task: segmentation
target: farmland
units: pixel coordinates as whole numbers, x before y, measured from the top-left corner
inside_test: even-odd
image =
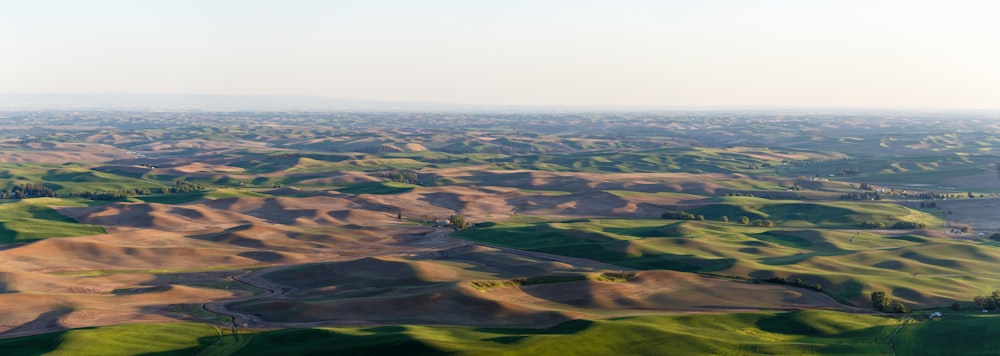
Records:
[[[499,113],[177,113],[52,111],[48,112],[0,112],[7,125],[0,138],[0,262],[0,347],[20,353],[217,353],[222,354],[363,352],[560,354],[573,349],[601,353],[881,354],[946,349],[933,334],[964,335],[962,353],[987,352],[991,343],[974,341],[987,333],[994,314],[982,314],[972,299],[1000,289],[1000,244],[989,237],[1000,229],[992,213],[1000,203],[994,119],[973,116],[915,113],[874,122],[880,115],[696,112],[503,114]],[[910,313],[872,309],[872,292],[884,292]],[[943,319],[926,319],[931,310],[946,312]]]

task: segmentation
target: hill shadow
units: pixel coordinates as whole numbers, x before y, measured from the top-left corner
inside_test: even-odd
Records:
[[[355,333],[339,332],[335,330],[307,328],[296,328],[257,332],[250,335],[239,334],[202,337],[197,340],[199,345],[191,348],[160,353],[149,353],[145,355],[212,354],[218,353],[225,354],[232,352],[242,355],[308,355],[335,354],[368,355],[446,355],[447,351],[418,339],[409,333],[407,328],[399,326],[381,326],[379,327],[361,328]]]
[[[40,331],[57,331],[69,329],[60,323],[60,319],[65,316],[73,312],[74,308],[64,307],[59,307],[44,313],[40,314],[34,319],[2,333],[0,333],[0,336],[14,335],[25,332],[32,333],[36,333]]]

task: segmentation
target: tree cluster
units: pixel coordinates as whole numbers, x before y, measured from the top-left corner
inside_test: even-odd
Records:
[[[865,191],[863,192],[851,192],[842,194],[839,199],[842,200],[880,200],[883,198],[881,193],[877,192]]]
[[[840,200],[880,200],[889,198],[898,199],[916,199],[931,200],[936,199],[940,200],[947,199],[972,198],[976,196],[970,192],[967,194],[941,194],[926,192],[921,192],[899,191],[892,189],[887,191],[883,190],[875,191],[873,187],[862,183],[863,191],[845,193],[840,196]],[[921,207],[931,208],[936,207],[936,203],[931,202],[921,203]]]
[[[147,195],[155,193],[150,189],[147,188],[143,189],[130,189],[111,191],[100,191],[76,193],[70,195],[80,197],[92,200],[115,201],[124,200],[130,196],[143,195]],[[162,193],[162,189],[158,189],[157,193]]]
[[[890,225],[884,221],[876,220],[867,220],[858,225],[863,228],[878,229],[890,228],[893,229],[922,229],[926,228],[926,224],[922,223],[905,221],[898,221]]]
[[[807,285],[801,278],[798,278],[794,281],[788,281],[784,278],[775,276],[769,279],[764,280],[765,282],[779,284],[796,286],[796,287],[808,289],[820,292],[822,291],[822,284],[816,283],[811,285]]]
[[[206,185],[193,183],[180,179],[179,179],[174,182],[174,185],[169,188],[169,192],[174,193],[190,192],[195,191],[203,190],[208,189]]]
[[[457,230],[464,230],[468,227],[468,223],[463,215],[451,215],[448,220]]]
[[[982,310],[990,310],[995,311],[1000,310],[1000,290],[995,290],[988,296],[977,296],[972,299],[975,304],[977,309]]]
[[[683,211],[679,211],[669,210],[662,213],[661,216],[663,219],[684,220],[696,220],[697,216],[693,214]],[[701,220],[704,220],[703,216]]]
[[[26,183],[24,184],[19,184],[7,187],[0,191],[0,199],[21,199],[43,197],[56,197],[57,195],[54,191],[40,183]]]
[[[302,157],[302,153],[279,153],[281,154],[276,154],[267,156],[266,159],[271,160],[280,159],[293,158]]]
[[[909,313],[910,310],[903,303],[899,302],[893,303],[892,297],[882,291],[873,291],[871,294],[872,305],[875,310],[884,312],[905,313]]]
[[[418,182],[418,173],[410,171],[406,171],[392,170],[393,171],[382,172],[380,175],[390,180],[391,181],[405,183],[414,183]]]

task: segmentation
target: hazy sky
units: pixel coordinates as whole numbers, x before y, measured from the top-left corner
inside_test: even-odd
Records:
[[[1000,2],[992,1],[482,1],[208,1],[52,1],[0,0],[0,93],[109,93],[306,94],[338,98],[473,104],[546,105],[633,105],[678,106],[758,105],[890,107],[1000,108]]]

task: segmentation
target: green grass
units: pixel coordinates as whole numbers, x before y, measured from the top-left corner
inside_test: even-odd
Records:
[[[780,164],[781,159],[776,156],[777,152],[764,148],[737,148],[666,148],[634,152],[610,151],[586,152],[557,155],[551,154],[542,154],[526,156],[514,156],[497,166],[501,169],[529,169],[546,171],[599,173],[676,172],[699,173],[724,173],[739,172],[750,173],[773,172],[773,168],[761,168],[768,164],[773,167]],[[827,155],[814,152],[786,150],[779,153],[809,157],[827,157]],[[771,189],[780,189],[776,186],[770,186]]]
[[[130,355],[154,353],[164,355],[182,355],[196,353],[215,343],[220,336],[219,331],[214,327],[203,324],[189,323],[175,323],[173,324],[130,324],[78,329],[5,340],[0,340],[0,350],[9,355],[29,355],[36,354],[59,355]]]
[[[736,221],[743,215],[751,220],[760,219],[772,220],[780,226],[839,228],[856,228],[862,223],[869,220],[877,220],[892,223],[898,221],[906,221],[922,223],[931,227],[942,226],[943,221],[932,214],[904,207],[896,204],[842,201],[832,202],[805,202],[789,200],[773,200],[757,198],[735,197],[713,198],[717,203],[690,210],[691,214],[702,215],[709,220],[718,220],[724,215],[731,221]]]
[[[1000,341],[996,337],[1000,331],[1000,315],[983,315],[977,312],[963,312],[943,311],[944,317],[907,324],[896,336],[897,355],[995,355],[1000,347]]]
[[[211,326],[196,324],[135,324],[79,329],[0,341],[0,349],[11,354],[42,354],[106,355],[147,353],[184,354],[206,353],[244,355],[300,354],[402,354],[412,355],[443,354],[476,355],[480,354],[523,355],[608,354],[779,354],[811,355],[818,354],[877,355],[889,353],[888,337],[897,325],[899,319],[828,311],[798,311],[794,312],[774,312],[644,316],[602,320],[574,320],[546,329],[511,329],[405,325],[393,326],[301,328],[251,332],[238,335],[224,335]]]
[[[42,164],[4,163],[0,165],[0,185],[28,183],[41,183],[61,195],[76,193],[99,191],[113,191],[129,189],[155,189],[162,188],[166,186],[159,182],[106,172],[97,171],[72,165]]]
[[[35,198],[10,202],[0,203],[0,243],[26,242],[53,237],[65,237],[103,234],[107,232],[102,227],[77,223],[76,220],[60,214],[49,206],[55,205],[60,206],[85,206],[81,201],[53,198]]]
[[[337,191],[344,193],[356,195],[363,194],[395,194],[407,192],[419,187],[419,186],[407,183],[391,182],[365,182],[355,184],[341,188],[338,188]]]
[[[250,190],[235,189],[229,188],[219,188],[211,190],[176,193],[169,193],[145,196],[135,197],[137,200],[148,203],[171,204],[180,204],[195,201],[201,199],[219,199],[239,197],[269,197],[270,195],[263,193]]]
[[[600,219],[580,219],[556,222],[499,222],[488,227],[471,229],[456,233],[455,236],[477,241],[516,248],[570,256],[589,258],[627,267],[643,269],[668,269],[684,271],[709,271],[727,267],[733,263],[732,259],[713,256],[702,257],[691,254],[679,254],[658,247],[651,243],[647,244],[646,239],[673,239],[674,230],[667,226],[673,222],[664,220]]]
[[[956,300],[966,300],[1000,283],[991,266],[1000,262],[1000,248],[989,243],[928,238],[910,235],[890,237],[862,230],[785,227],[765,228],[713,221],[684,221],[641,219],[582,219],[554,221],[522,219],[485,224],[453,234],[457,237],[507,247],[592,259],[624,267],[638,269],[663,269],[759,279],[781,277],[791,281],[802,279],[806,285],[820,284],[823,291],[840,300],[864,307],[870,305],[868,295],[874,290],[885,290],[914,309],[947,305]]]
[[[857,169],[860,173],[846,177],[839,176],[835,178],[899,187],[908,184],[919,184],[958,189],[958,193],[967,190],[995,189],[980,182],[968,181],[960,179],[991,171],[990,167],[997,160],[995,155],[982,155],[927,153],[916,152],[902,156],[872,157],[829,161],[803,167],[789,168],[785,174],[791,176],[802,175],[811,176],[815,174],[826,177],[830,174],[837,174],[846,169]]]

